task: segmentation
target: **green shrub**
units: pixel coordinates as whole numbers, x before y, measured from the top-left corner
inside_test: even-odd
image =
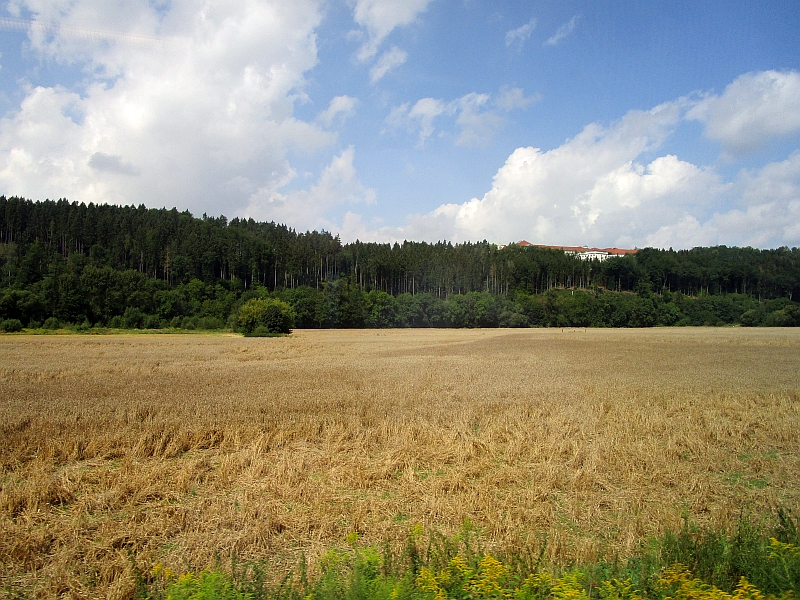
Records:
[[[161,325],[159,317],[156,315],[146,315],[143,320],[143,329],[158,329]]]
[[[193,316],[191,317],[187,316],[182,319],[181,324],[182,329],[190,330],[194,330],[198,328],[198,323],[199,319]]]
[[[252,335],[257,328],[264,328],[268,334],[289,334],[294,324],[294,312],[290,305],[278,299],[270,298],[253,298],[242,305],[238,312],[237,323],[240,330],[247,335]]]
[[[262,325],[259,325],[249,332],[245,332],[244,335],[246,337],[273,337],[278,336],[283,334],[278,334],[270,332],[268,328]]]
[[[54,317],[50,317],[45,320],[42,326],[44,329],[48,329],[52,330],[59,329],[61,325],[58,319]]]
[[[133,307],[128,307],[125,311],[122,317],[122,324],[124,328],[133,329],[141,329],[144,324],[145,316],[140,309]]]
[[[756,326],[760,325],[764,317],[762,311],[754,309],[749,310],[744,312],[740,317],[740,322],[743,326],[750,327]]]
[[[224,327],[224,323],[221,318],[213,317],[208,316],[206,317],[202,317],[198,320],[197,325],[197,329],[212,330],[221,329]]]
[[[0,323],[0,331],[9,333],[18,332],[22,330],[23,326],[21,321],[17,319],[6,319]]]

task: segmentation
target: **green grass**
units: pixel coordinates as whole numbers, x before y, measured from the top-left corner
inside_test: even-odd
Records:
[[[457,536],[449,537],[412,525],[403,552],[393,552],[387,544],[382,548],[360,545],[358,533],[349,535],[341,548],[331,548],[319,561],[318,575],[310,577],[303,556],[294,570],[278,581],[271,577],[268,566],[262,563],[232,564],[230,570],[220,568],[178,575],[159,565],[141,579],[140,598],[174,599],[365,600],[640,600],[764,600],[770,597],[788,599],[800,594],[800,533],[796,516],[778,510],[771,528],[757,527],[749,517],[741,517],[735,532],[723,532],[697,527],[686,518],[680,530],[642,544],[637,553],[627,560],[584,565],[545,565],[546,539],[535,548],[490,554],[484,550],[479,533],[468,521]]]

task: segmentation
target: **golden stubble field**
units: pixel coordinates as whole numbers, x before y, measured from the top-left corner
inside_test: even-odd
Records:
[[[648,537],[678,526],[683,510],[701,524],[730,527],[742,512],[764,516],[779,507],[800,510],[800,329],[699,329],[633,330],[466,330],[298,331],[290,337],[269,339],[194,335],[0,336],[0,594],[15,589],[44,597],[130,597],[136,568],[146,572],[159,562],[177,571],[204,567],[235,555],[243,561],[265,559],[286,567],[303,551],[310,559],[357,531],[366,543],[401,542],[414,523],[451,534],[468,518],[480,528],[486,544],[499,550],[538,545],[547,535],[546,557],[556,561],[624,556]]]

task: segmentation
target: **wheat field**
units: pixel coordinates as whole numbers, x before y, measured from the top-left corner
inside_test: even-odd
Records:
[[[648,537],[678,526],[683,513],[702,524],[729,528],[741,514],[768,515],[777,508],[800,510],[800,329],[701,328],[637,330],[482,330],[298,331],[285,338],[246,338],[216,335],[0,336],[0,594],[23,593],[40,597],[132,597],[136,575],[161,563],[179,572],[231,560],[269,560],[277,570],[293,565],[302,551],[310,560],[356,531],[366,544],[400,543],[413,524],[452,534],[469,518],[491,549],[544,548],[548,559],[556,562],[626,556]]]

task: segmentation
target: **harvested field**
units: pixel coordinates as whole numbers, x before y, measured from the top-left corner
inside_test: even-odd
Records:
[[[413,523],[452,534],[468,517],[494,548],[536,547],[547,534],[547,556],[555,561],[627,555],[645,538],[678,526],[683,511],[702,524],[730,526],[740,514],[766,515],[778,507],[800,510],[800,329],[700,329],[632,330],[469,330],[299,331],[286,339],[188,335],[54,336],[0,336],[0,591],[14,587],[39,596],[128,597],[133,593],[136,568],[146,571],[159,562],[179,571],[237,557],[291,564],[301,550],[311,557],[358,531],[367,543],[400,542]]]

